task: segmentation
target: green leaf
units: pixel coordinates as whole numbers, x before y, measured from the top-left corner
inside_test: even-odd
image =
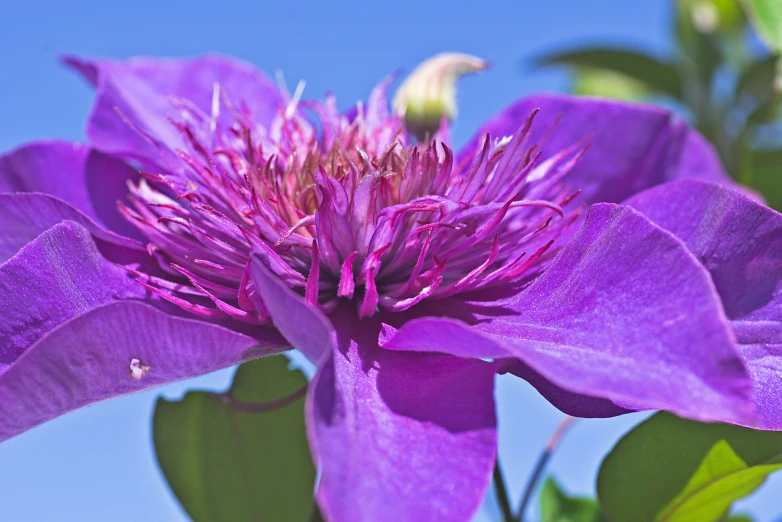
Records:
[[[782,52],[782,0],[744,0],[744,4],[747,10],[750,19],[760,35],[769,46],[772,49],[778,52]]]
[[[769,206],[778,210],[782,211],[782,149],[745,149],[742,154],[740,178],[742,182],[759,192],[767,201]]]
[[[541,522],[608,522],[595,499],[570,497],[565,494],[553,478],[548,478],[541,489],[539,500],[541,517]]]
[[[682,80],[676,66],[641,52],[610,48],[592,48],[560,52],[542,56],[534,61],[535,66],[540,67],[560,65],[583,68],[600,69],[620,74],[637,81],[644,85],[651,91],[664,94],[678,99],[682,98]]]
[[[307,520],[313,507],[312,495],[315,473],[306,441],[302,398],[277,410],[255,413],[240,411],[228,405],[221,394],[197,391],[187,393],[181,401],[158,400],[153,419],[153,436],[158,462],[171,488],[194,522],[223,520],[237,522],[264,520]],[[279,399],[305,386],[307,381],[301,372],[288,370],[288,360],[282,355],[247,362],[238,368],[230,392],[235,400],[256,403]]]
[[[774,83],[776,74],[778,57],[774,56],[769,56],[762,59],[750,63],[740,76],[736,88],[734,98],[738,100],[746,96],[750,96],[757,100],[765,101],[771,98],[774,94]]]
[[[777,100],[775,99],[761,104],[756,107],[748,114],[744,125],[751,128],[760,125],[765,125],[773,122],[779,119],[782,114],[782,100]]]
[[[649,95],[649,91],[644,84],[624,75],[603,69],[583,68],[577,68],[574,74],[571,92],[576,95],[589,96],[597,96],[629,101],[637,101]]]
[[[746,515],[728,515],[719,522],[753,522],[752,518]]]
[[[695,520],[707,522],[720,520],[729,510],[733,502],[750,494],[763,484],[768,474],[781,468],[782,463],[762,465],[750,467],[737,455],[724,439],[714,445],[700,465],[682,492],[667,505],[656,517],[656,522],[684,522]]]
[[[681,52],[682,60],[682,76],[687,87],[685,101],[695,109],[697,105],[706,105],[710,97],[715,73],[726,57],[723,48],[720,44],[719,33],[700,30],[696,25],[691,6],[679,1],[675,19],[675,32],[677,39],[677,46]]]
[[[701,469],[704,461],[717,443],[724,440],[736,455],[749,469],[782,463],[782,432],[759,431],[728,424],[705,424],[679,418],[667,413],[658,413],[632,430],[621,439],[603,462],[598,477],[598,494],[602,507],[613,522],[655,522],[659,514],[671,506],[673,501],[681,495]],[[710,520],[695,518],[701,522]]]

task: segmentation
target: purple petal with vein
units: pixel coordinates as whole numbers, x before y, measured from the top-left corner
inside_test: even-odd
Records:
[[[561,252],[547,271],[523,292],[491,306],[462,304],[461,316],[471,316],[474,327],[456,319],[428,318],[410,321],[385,343],[387,348],[448,353],[465,357],[517,357],[556,386],[581,394],[604,398],[634,409],[665,409],[693,419],[752,423],[751,384],[717,294],[707,272],[679,240],[628,207],[609,204],[593,205],[583,226]]]
[[[207,373],[254,358],[281,351],[277,346],[266,345],[252,338],[212,324],[170,316],[146,304],[130,302],[116,302],[97,307],[60,325],[27,349],[0,377],[0,440],[5,440],[30,428],[72,410],[92,403]]]
[[[589,149],[565,178],[565,182],[581,191],[577,201],[581,203],[608,202],[620,202],[634,193],[672,179],[696,177],[722,183],[732,183],[722,168],[714,150],[701,136],[681,122],[676,121],[670,112],[650,106],[607,100],[559,95],[535,95],[523,99],[500,112],[482,126],[476,135],[459,153],[460,161],[479,149],[486,133],[497,139],[513,135],[535,109],[540,109],[532,128],[529,143],[541,141],[550,132],[542,146],[541,162],[581,140],[586,140],[590,145]]]
[[[468,521],[479,507],[489,484],[496,453],[496,424],[493,390],[494,365],[480,361],[471,361],[444,355],[391,352],[377,347],[377,319],[337,321],[337,349],[315,377],[307,407],[311,448],[322,471],[316,498],[329,521]]]
[[[324,356],[332,350],[331,332],[332,326],[326,317],[318,309],[306,305],[299,296],[270,273],[258,256],[254,254],[252,258],[251,273],[262,300],[261,306],[268,309],[271,315],[274,325],[287,340],[313,362],[317,364]]]
[[[181,134],[166,118],[181,119],[180,112],[176,105],[178,100],[209,117],[215,116],[218,122],[230,121],[229,111],[224,105],[219,114],[214,114],[212,107],[221,104],[223,94],[230,98],[236,111],[247,112],[252,121],[267,125],[284,104],[280,91],[272,80],[247,63],[234,59],[217,55],[208,55],[191,59],[167,59],[135,58],[125,61],[83,59],[67,56],[64,61],[97,88],[97,98],[87,125],[86,134],[93,146],[106,153],[138,161],[146,168],[169,166],[169,153],[183,147]]]
[[[127,272],[102,257],[89,232],[83,227],[71,221],[64,221],[45,231],[22,249],[18,254],[0,266],[0,374],[17,360],[32,343],[63,322],[97,307],[121,299],[144,299],[148,292],[129,277]]]
[[[500,368],[501,373],[510,373],[525,380],[531,385],[547,400],[554,406],[565,414],[575,417],[590,418],[603,418],[612,417],[632,412],[633,410],[620,407],[608,399],[571,392],[555,384],[518,359],[510,359],[502,361]]]
[[[101,245],[112,246],[125,263],[136,256],[138,264],[147,261],[149,257],[142,244],[107,230],[93,221],[71,205],[53,196],[37,193],[16,193],[14,194],[0,194],[0,256],[0,263],[5,262],[16,254],[22,248],[48,229],[65,221],[78,223],[97,239]]]
[[[754,387],[754,400],[763,428],[782,430],[782,215],[752,200],[740,192],[701,181],[683,180],[661,186],[639,194],[628,200],[627,204],[639,210],[657,224],[670,231],[682,240],[710,273],[740,345],[740,351],[751,373]]]
[[[45,141],[26,144],[0,158],[0,193],[43,193],[59,199],[73,207],[87,218],[115,233],[129,238],[144,239],[135,227],[122,218],[117,209],[117,201],[126,201],[128,182],[136,183],[139,178],[138,172],[124,163],[91,149],[86,145],[60,141]]]
[[[268,272],[257,257],[253,264],[253,277],[275,324],[293,345],[310,354],[321,354],[321,366],[312,383],[307,406],[307,417],[310,445],[321,474],[316,496],[326,519],[336,522],[372,521],[468,521],[479,507],[488,487],[496,454],[496,420],[493,393],[495,365],[479,361],[467,361],[449,356],[390,352],[377,347],[380,319],[358,319],[354,306],[343,305],[326,318]],[[329,344],[329,352],[323,352],[324,344]]]

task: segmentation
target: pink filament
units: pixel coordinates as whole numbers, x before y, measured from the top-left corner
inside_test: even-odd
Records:
[[[561,182],[587,147],[579,142],[538,164],[542,144],[527,144],[535,113],[531,114],[511,139],[496,144],[488,134],[470,159],[455,167],[452,150],[436,139],[428,144],[409,146],[399,119],[388,114],[383,83],[373,95],[364,116],[362,112],[352,121],[336,111],[333,99],[307,105],[320,117],[323,134],[298,112],[291,116],[281,112],[268,128],[260,127],[228,105],[236,121],[226,129],[185,102],[180,104],[183,122],[173,122],[187,143],[166,174],[144,174],[145,181],[132,189],[131,205],[119,207],[123,215],[149,238],[151,251],[161,260],[162,275],[136,274],[141,285],[190,312],[208,318],[227,317],[253,324],[263,324],[269,317],[247,271],[251,252],[257,252],[268,268],[313,305],[328,309],[339,299],[354,299],[360,316],[371,316],[379,309],[403,311],[426,299],[441,299],[463,292],[501,285],[520,284],[530,275],[542,271],[555,240],[575,218],[562,219],[573,196]]]

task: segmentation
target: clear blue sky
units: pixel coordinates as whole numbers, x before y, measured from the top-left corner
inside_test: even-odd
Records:
[[[4,151],[29,140],[54,137],[83,140],[83,124],[93,96],[85,84],[58,64],[60,53],[123,58],[135,55],[188,56],[214,50],[246,59],[269,72],[282,68],[289,84],[307,79],[306,95],[313,97],[333,89],[343,107],[365,96],[376,81],[400,67],[409,71],[419,61],[440,51],[465,51],[493,60],[492,70],[461,85],[460,114],[453,137],[462,144],[481,121],[518,97],[534,91],[567,89],[565,75],[556,72],[536,73],[519,65],[535,53],[568,43],[612,41],[664,51],[668,34],[668,2],[628,0],[471,1],[425,2],[420,0],[319,2],[312,0],[293,2],[254,0],[169,2],[162,0],[111,2],[103,0],[40,1],[5,1],[0,4],[0,74],[0,150]],[[150,419],[156,396],[178,397],[191,388],[224,389],[231,380],[231,369],[204,377],[93,406],[65,416],[0,445],[0,509],[4,521],[174,521],[187,520],[157,469],[151,444]],[[499,379],[500,451],[512,493],[518,495],[538,452],[561,416],[522,381]],[[551,470],[571,492],[592,494],[597,465],[619,436],[642,417],[638,415],[609,420],[580,421],[553,460]],[[782,510],[772,490],[782,487],[779,477],[741,506],[763,522],[782,516]],[[495,507],[490,500],[477,520],[497,520]]]

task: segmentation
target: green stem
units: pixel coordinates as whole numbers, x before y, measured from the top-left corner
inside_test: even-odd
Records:
[[[523,522],[524,518],[524,514],[539,481],[547,464],[566,432],[576,419],[572,417],[567,416],[554,432],[548,442],[540,456],[524,491],[521,504],[515,520],[518,522]]]
[[[305,395],[307,391],[307,385],[281,398],[272,401],[257,403],[246,402],[236,399],[229,391],[219,395],[223,403],[236,410],[248,413],[257,413],[277,410],[294,402]]]
[[[504,478],[498,458],[495,464],[493,476],[496,496],[502,513],[504,522],[514,522],[513,512],[510,503],[508,493]]]

